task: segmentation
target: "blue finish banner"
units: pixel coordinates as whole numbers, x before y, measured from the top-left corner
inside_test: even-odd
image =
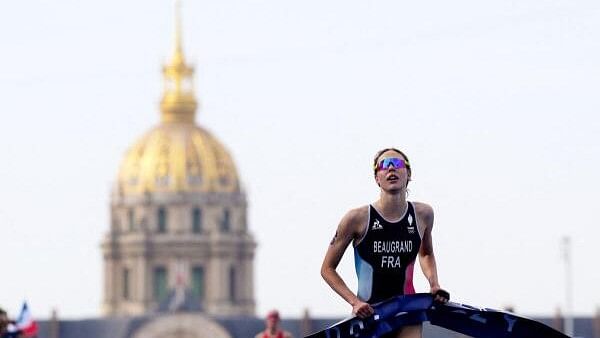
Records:
[[[375,315],[365,318],[352,317],[339,322],[323,330],[310,335],[305,338],[377,338],[384,334],[395,331],[404,326],[417,324],[428,321],[433,325],[441,327],[476,338],[567,338],[569,337],[539,322],[506,312],[490,309],[483,309],[463,304],[451,302],[443,304],[434,302],[432,294],[425,293],[403,296],[397,296],[373,305]]]

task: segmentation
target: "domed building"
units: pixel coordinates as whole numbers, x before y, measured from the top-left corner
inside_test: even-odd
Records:
[[[253,279],[253,261],[256,244],[247,227],[247,203],[234,162],[226,148],[206,129],[196,124],[195,117],[198,105],[194,92],[193,79],[194,69],[187,64],[182,50],[180,20],[177,20],[175,51],[169,63],[163,67],[164,92],[160,105],[160,122],[139,138],[127,151],[122,161],[111,196],[110,211],[111,219],[110,230],[102,242],[104,265],[104,290],[103,313],[110,316],[141,315],[155,312],[167,301],[173,290],[182,290],[186,302],[208,314],[226,316],[253,315],[255,311]]]

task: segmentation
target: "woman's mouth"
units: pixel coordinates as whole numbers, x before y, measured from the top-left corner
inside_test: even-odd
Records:
[[[386,180],[392,182],[394,182],[398,180],[398,176],[397,176],[393,174],[392,174],[388,176]]]

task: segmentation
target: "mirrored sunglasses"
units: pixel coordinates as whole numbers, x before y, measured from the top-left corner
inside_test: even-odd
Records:
[[[400,158],[394,158],[384,158],[379,161],[375,169],[378,170],[387,169],[391,166],[396,169],[407,168],[408,164],[407,163],[404,159]]]

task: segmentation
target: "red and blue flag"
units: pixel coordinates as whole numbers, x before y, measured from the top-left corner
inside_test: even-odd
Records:
[[[23,336],[27,338],[36,337],[38,333],[38,326],[33,317],[26,302],[24,302],[20,313],[17,319],[15,324],[16,328],[20,331]]]

